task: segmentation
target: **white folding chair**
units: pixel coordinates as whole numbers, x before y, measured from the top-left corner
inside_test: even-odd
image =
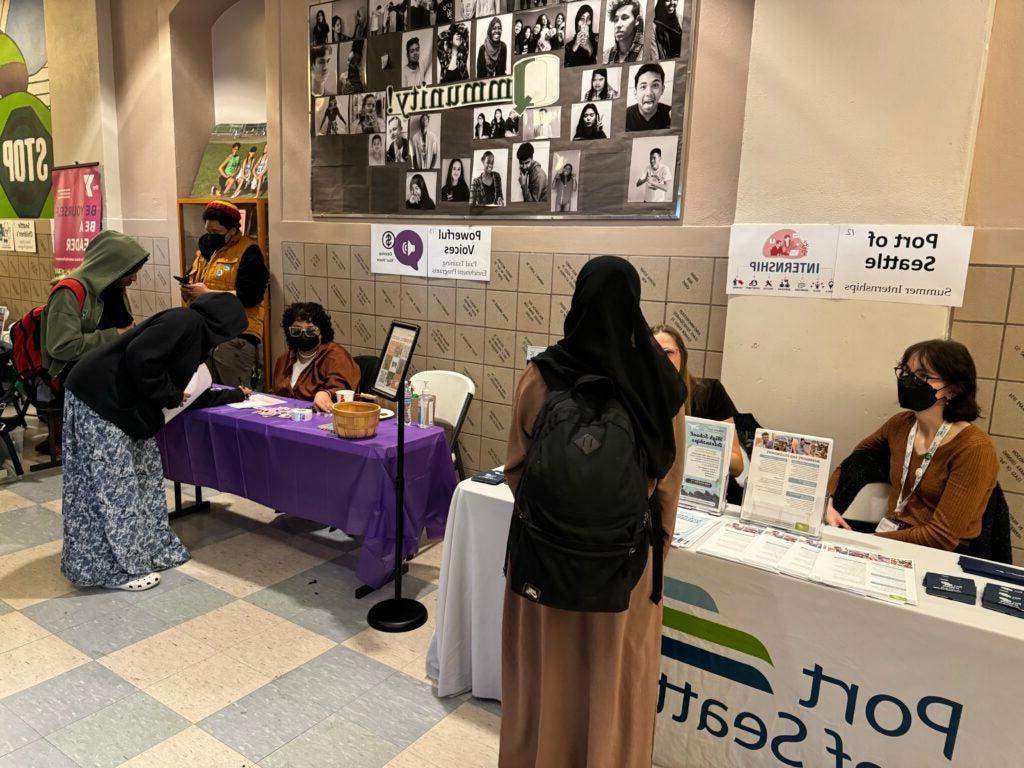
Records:
[[[453,461],[460,480],[463,479],[464,471],[459,444],[459,435],[471,401],[475,393],[475,384],[469,377],[453,371],[433,370],[419,372],[413,375],[411,381],[416,392],[421,394],[425,388],[436,397],[434,420],[451,428],[451,445]]]
[[[886,515],[891,487],[888,483],[868,483],[859,491],[843,515],[846,520],[874,524],[879,522]]]

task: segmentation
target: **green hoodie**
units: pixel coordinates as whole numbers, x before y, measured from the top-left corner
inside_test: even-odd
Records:
[[[97,235],[88,246],[81,266],[67,276],[77,280],[85,287],[86,295],[84,304],[80,311],[74,292],[69,289],[58,290],[49,299],[41,316],[40,344],[43,363],[51,375],[58,375],[68,362],[76,361],[88,352],[116,338],[119,334],[116,328],[96,330],[103,312],[101,293],[115,281],[141,268],[150,255],[134,240],[118,231],[106,230]]]

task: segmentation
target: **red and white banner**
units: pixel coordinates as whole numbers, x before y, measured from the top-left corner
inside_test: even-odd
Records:
[[[54,199],[53,235],[54,247],[54,265],[56,269],[68,270],[76,268],[81,264],[86,249],[91,241],[102,230],[102,197],[99,167],[95,165],[54,170],[52,176]]]

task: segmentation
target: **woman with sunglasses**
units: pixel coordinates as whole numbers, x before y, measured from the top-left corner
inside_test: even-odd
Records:
[[[891,488],[887,512],[875,531],[876,535],[948,551],[957,550],[981,534],[983,514],[996,483],[999,467],[994,445],[985,433],[971,423],[981,415],[976,398],[977,384],[975,363],[966,347],[958,342],[936,339],[910,345],[895,370],[899,405],[905,409],[885,422],[877,431],[862,441],[854,451],[888,454]],[[828,524],[849,529],[839,512],[830,504],[826,514]],[[842,466],[833,473],[829,488],[831,494],[840,483]]]
[[[312,401],[314,409],[329,413],[334,403],[334,393],[338,390],[356,390],[360,382],[360,369],[347,350],[333,341],[334,335],[330,317],[320,304],[309,302],[290,304],[283,313],[282,324],[288,348],[275,362],[270,390],[271,394]]]

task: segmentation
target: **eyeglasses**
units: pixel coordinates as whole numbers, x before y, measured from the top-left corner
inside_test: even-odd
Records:
[[[294,326],[287,328],[287,334],[292,338],[315,338],[320,335],[319,329],[312,327],[303,328]]]
[[[938,376],[934,376],[920,372],[914,372],[904,365],[899,365],[894,367],[894,372],[897,378],[901,378],[907,376],[912,376],[922,383],[930,384],[932,382],[943,382],[942,378]]]

